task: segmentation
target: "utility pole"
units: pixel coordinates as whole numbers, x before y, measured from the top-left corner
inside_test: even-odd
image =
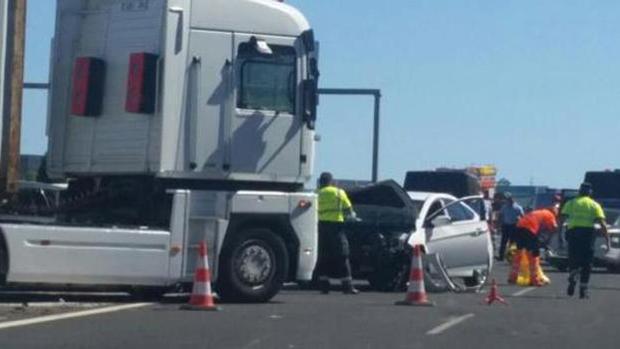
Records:
[[[4,76],[0,80],[3,84],[0,88],[2,95],[2,111],[0,162],[0,193],[16,193],[18,189],[18,183],[20,176],[20,145],[22,102],[24,78],[25,37],[26,23],[26,12],[27,0],[4,0],[4,8],[0,10],[0,35],[4,38],[0,40],[6,51],[0,50],[4,57],[0,57],[0,62],[4,61],[4,69],[0,73]],[[6,13],[2,17],[4,10]]]

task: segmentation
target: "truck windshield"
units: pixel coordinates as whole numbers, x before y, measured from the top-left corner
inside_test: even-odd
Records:
[[[250,43],[240,44],[238,57],[240,61],[240,82],[237,103],[237,108],[259,110],[268,110],[293,114],[295,110],[296,90],[296,53],[293,47],[270,45],[273,54],[267,55],[258,53]]]

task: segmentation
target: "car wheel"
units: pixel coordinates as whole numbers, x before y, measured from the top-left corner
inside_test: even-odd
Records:
[[[466,287],[475,288],[480,288],[484,286],[488,280],[489,270],[488,272],[488,269],[484,271],[474,270],[474,275],[471,277],[467,277],[463,279],[464,284]]]
[[[436,263],[431,263],[431,260],[427,258],[423,258],[424,277],[425,291],[435,293],[440,293],[450,291],[450,285],[446,282],[447,272],[441,256],[439,254],[435,255]],[[435,270],[440,267],[443,270]]]
[[[369,275],[367,280],[372,288],[378,291],[387,292],[401,292],[406,288],[407,276],[407,269],[406,265],[402,265],[401,267],[387,268],[375,271]]]
[[[283,240],[269,229],[250,229],[239,232],[223,251],[218,284],[218,290],[222,299],[226,301],[237,302],[266,302],[275,296],[281,288],[288,273],[288,254]]]

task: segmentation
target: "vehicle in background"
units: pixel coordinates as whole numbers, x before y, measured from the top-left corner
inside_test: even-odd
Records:
[[[606,208],[616,208],[620,209],[620,170],[616,170],[612,171],[590,171],[585,173],[584,181],[592,184],[593,198]]]
[[[533,210],[551,206],[555,202],[557,193],[556,190],[545,186],[527,186],[512,185],[508,186],[497,186],[497,194],[503,197],[503,193],[510,192],[514,200],[520,205],[521,205],[526,212]]]
[[[493,266],[493,248],[489,226],[475,211],[461,200],[452,195],[444,193],[414,192],[407,192],[418,213],[416,220],[416,230],[409,243],[422,243],[425,247],[425,253],[439,255],[448,274],[452,278],[462,278],[466,287],[473,287],[480,286],[486,282]]]
[[[599,229],[597,231],[597,236],[594,243],[595,251],[593,262],[594,267],[606,268],[611,272],[620,273],[620,210],[605,208],[605,213],[607,221],[609,225],[608,230],[611,242],[611,249],[607,250],[606,241]],[[545,257],[549,264],[561,271],[566,271],[568,267],[568,256],[567,243],[556,238],[551,238],[551,243]],[[566,231],[564,227],[562,234]]]
[[[476,177],[463,171],[458,171],[441,170],[437,171],[411,171],[407,172],[404,183],[404,189],[409,192],[447,193],[459,198],[481,194],[481,189],[479,181]]]
[[[46,286],[145,289],[162,292],[192,283],[200,241],[207,241],[213,282],[224,300],[261,302],[271,299],[286,281],[311,279],[317,255],[317,195],[304,190],[305,183],[313,176],[316,110],[318,98],[318,49],[312,29],[303,14],[291,6],[274,0],[58,0],[51,56],[46,171],[51,179],[69,183],[63,198],[47,222],[20,221],[13,215],[0,223],[0,287]],[[21,212],[35,204],[29,212],[46,211],[51,205],[39,189],[22,204],[18,200],[4,212]]]

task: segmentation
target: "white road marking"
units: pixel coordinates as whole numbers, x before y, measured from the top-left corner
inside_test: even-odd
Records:
[[[135,309],[152,305],[153,303],[133,303],[135,304],[130,304],[114,306],[104,308],[81,311],[63,314],[44,316],[28,319],[5,322],[0,322],[0,330],[4,329],[31,325],[62,320],[76,318],[84,317],[115,312],[132,309]]]
[[[91,303],[69,302],[28,302],[26,306],[24,306],[24,303],[0,303],[0,308],[55,308],[61,307],[76,308],[91,308],[107,306],[112,303]]]
[[[473,313],[470,313],[459,317],[453,318],[446,322],[432,329],[425,334],[429,335],[436,335],[440,334],[454,326],[455,326],[475,316]]]
[[[538,288],[536,287],[529,287],[524,289],[523,289],[512,294],[513,297],[518,297],[530,292]]]

